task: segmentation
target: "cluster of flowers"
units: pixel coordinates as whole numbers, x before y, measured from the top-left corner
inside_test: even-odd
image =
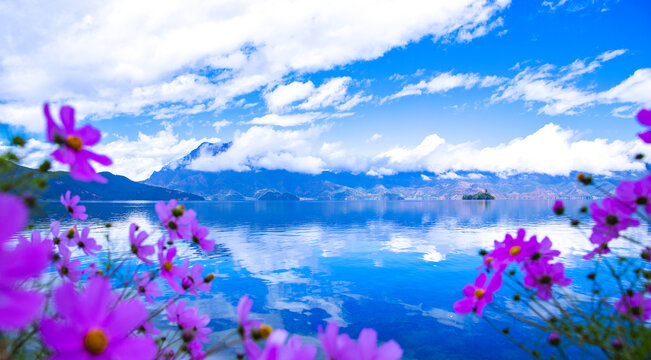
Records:
[[[279,359],[310,360],[315,358],[317,350],[312,344],[303,344],[298,336],[288,339],[288,333],[248,318],[253,302],[246,294],[237,304],[238,328],[232,333],[240,335],[236,342],[226,343],[228,336],[207,349],[211,339],[210,318],[180,298],[211,290],[215,274],[205,274],[202,264],[191,265],[188,259],[179,259],[175,241],[186,240],[208,252],[213,250],[216,242],[208,238],[209,230],[198,223],[195,211],[186,208],[175,200],[156,202],[155,209],[165,233],[156,243],[148,243],[149,234],[133,222],[129,228],[129,253],[116,261],[109,260],[100,268],[95,260],[82,269],[82,258],[72,256],[75,251],[88,257],[101,255],[102,246],[91,236],[91,227],[85,226],[79,232],[77,223],[65,231],[59,221],[52,221],[47,236],[33,230],[29,239],[17,234],[24,230],[29,220],[29,211],[22,197],[0,192],[0,269],[0,332],[21,332],[9,347],[13,353],[30,340],[41,345],[28,347],[34,358],[65,359],[203,359],[211,354],[241,342],[246,356],[253,360]],[[83,181],[106,182],[89,164],[89,159],[105,165],[112,163],[109,158],[92,152],[85,148],[99,142],[100,132],[88,125],[76,130],[74,123],[74,109],[66,106],[61,108],[62,127],[55,124],[45,104],[48,138],[60,147],[51,154],[55,159],[70,166],[70,176]],[[364,328],[357,341],[344,334],[340,335],[337,324],[329,323],[324,333],[319,327],[319,336],[325,356],[334,360],[393,360],[402,357],[402,349],[394,340],[378,346],[376,331]],[[60,199],[66,213],[76,220],[87,220],[86,208],[79,204],[80,198],[67,191]],[[173,334],[164,336],[154,323],[163,312]],[[136,270],[127,270],[127,280],[116,285],[118,270],[134,262]],[[177,294],[166,299],[159,287],[163,281]],[[46,272],[52,265],[59,276],[52,277]],[[10,245],[15,235],[16,245]],[[138,272],[143,265],[146,270]]]
[[[517,264],[524,273],[522,284],[525,289],[535,289],[535,295],[542,300],[548,300],[554,298],[553,285],[568,286],[573,281],[565,276],[564,266],[561,262],[551,263],[561,252],[552,249],[552,242],[547,236],[540,242],[533,235],[527,242],[524,229],[519,229],[515,238],[508,233],[502,242],[495,241],[494,248],[491,252],[482,251],[483,264],[479,269],[485,270],[476,279],[474,284],[467,285],[463,288],[464,298],[454,303],[454,311],[462,315],[473,312],[481,316],[485,306],[493,301],[494,294],[502,286],[503,274],[510,264]],[[637,181],[623,181],[618,184],[613,195],[599,188],[607,196],[599,202],[594,202],[580,210],[583,214],[589,211],[594,224],[588,240],[595,248],[583,257],[586,261],[610,253],[609,243],[615,239],[622,238],[641,248],[640,256],[646,265],[651,259],[651,247],[622,233],[626,230],[640,225],[640,219],[649,222],[651,211],[651,174]],[[651,271],[638,267],[635,271],[637,275],[643,274],[647,281],[642,283],[642,289],[623,289],[620,281],[621,298],[613,304],[615,311],[625,318],[640,321],[630,326],[644,326],[644,322],[651,319],[651,285],[648,281],[651,275]],[[637,116],[639,123],[651,127],[651,110],[641,110]],[[565,204],[558,199],[551,208],[559,216],[565,213]],[[592,185],[592,177],[580,173],[576,179],[585,185]],[[560,343],[560,336],[553,332],[548,339],[549,343],[556,346]],[[651,143],[651,129],[638,135],[646,143]],[[615,349],[621,349],[623,342],[619,339],[615,339],[611,345]],[[619,281],[622,275],[611,269],[611,274]],[[570,224],[577,227],[580,223],[579,219],[570,219]],[[591,273],[587,277],[594,281],[597,274]],[[607,302],[608,298],[601,298],[598,302]],[[518,302],[520,297],[516,294],[513,299]],[[629,282],[631,287],[638,286],[633,282]],[[635,159],[642,159],[644,155],[638,155]],[[508,275],[516,274],[512,269]],[[493,273],[489,282],[488,274]],[[621,263],[625,257],[619,257]],[[556,306],[562,306],[556,301]]]

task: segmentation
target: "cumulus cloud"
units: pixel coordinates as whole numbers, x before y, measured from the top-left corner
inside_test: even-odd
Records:
[[[247,122],[244,124],[259,125],[268,125],[284,127],[289,127],[311,123],[315,119],[319,118],[323,116],[321,113],[306,113],[287,115],[269,114],[261,117],[257,117]]]
[[[212,125],[215,129],[216,133],[219,133],[222,128],[232,124],[232,122],[225,120],[220,120],[212,123]]]
[[[382,135],[378,133],[376,133],[371,136],[371,137],[366,140],[366,143],[373,142],[382,138]]]
[[[187,3],[175,1],[145,0],[137,5],[125,0],[111,0],[103,2],[66,1],[49,4],[3,2],[0,6],[0,55],[0,99],[3,103],[0,115],[10,113],[24,115],[1,118],[5,122],[35,131],[42,129],[42,119],[33,112],[20,110],[39,106],[43,99],[84,105],[81,113],[94,117],[104,118],[123,113],[174,116],[169,112],[154,112],[163,106],[177,105],[176,111],[212,111],[226,107],[234,98],[279,82],[289,74],[314,72],[357,61],[378,58],[389,50],[430,35],[434,40],[447,39],[465,41],[468,37],[483,36],[496,22],[496,15],[510,4],[510,0],[460,0],[452,2],[406,0],[399,3],[389,0],[337,0],[322,2],[254,0]],[[327,96],[306,101],[304,107],[309,110],[332,100]]]
[[[437,75],[428,81],[423,80],[415,84],[409,84],[405,86],[398,92],[382,99],[381,102],[383,103],[390,100],[412,95],[421,95],[424,93],[429,94],[445,92],[455,88],[462,88],[469,89],[476,86],[483,87],[492,87],[503,83],[506,79],[495,76],[491,76],[481,77],[480,75],[472,73],[466,74],[453,74],[451,71]]]

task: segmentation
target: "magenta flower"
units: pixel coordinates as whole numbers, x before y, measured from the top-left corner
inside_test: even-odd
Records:
[[[610,198],[604,198],[602,202],[603,209],[596,202],[590,203],[590,210],[592,219],[602,228],[607,230],[616,237],[617,237],[619,231],[622,231],[630,227],[634,227],[639,225],[639,221],[630,217],[634,210],[629,208],[620,201]]]
[[[346,354],[350,354],[355,351],[356,343],[346,334],[339,335],[339,327],[337,323],[333,322],[329,322],[326,327],[325,332],[322,331],[322,328],[319,324],[318,333],[318,337],[323,351],[327,359],[345,359]]]
[[[176,199],[171,199],[166,205],[162,200],[155,205],[155,209],[162,225],[168,230],[170,239],[172,241],[178,239],[187,239],[191,238],[190,231],[191,222],[195,219],[196,213],[192,210],[186,210],[183,205],[178,205]]]
[[[165,252],[164,240],[160,239],[158,243],[158,258],[160,266],[160,277],[166,280],[172,289],[178,293],[182,294],[185,292],[176,280],[176,277],[183,276],[180,272],[178,267],[173,264],[173,260],[177,252],[175,247],[170,248]]]
[[[560,200],[556,200],[552,208],[555,214],[561,216],[559,215],[563,215],[565,208],[563,202]]]
[[[393,340],[387,342],[378,347],[377,344],[377,332],[372,329],[363,329],[360,333],[357,343],[357,356],[353,358],[361,360],[396,360],[402,357],[403,352],[398,343]]]
[[[213,331],[206,326],[209,323],[210,319],[208,315],[199,315],[198,308],[186,308],[186,304],[184,300],[170,303],[166,308],[167,318],[169,321],[177,324],[183,332],[184,341],[188,342],[197,341],[203,343],[210,341],[208,335]],[[202,347],[199,346],[199,352]]]
[[[65,194],[65,198],[63,194],[60,197],[60,201],[66,209],[71,216],[73,218],[81,220],[86,220],[89,216],[85,213],[86,207],[82,205],[76,205],[80,202],[80,198],[77,194],[71,198],[71,192],[68,190]]]
[[[153,264],[153,262],[146,257],[155,253],[155,245],[143,245],[143,242],[147,239],[148,235],[144,230],[139,232],[136,236],[136,232],[140,229],[135,223],[130,224],[129,236],[129,240],[131,244],[131,252],[134,254],[142,261],[146,264]]]
[[[73,238],[72,243],[76,244],[87,256],[95,255],[95,251],[101,250],[103,248],[97,244],[94,238],[89,237],[90,229],[89,227],[84,227],[80,234],[75,225],[69,232],[73,232]]]
[[[183,266],[179,268],[177,276],[181,279],[181,285],[184,290],[189,292],[193,295],[198,296],[197,290],[204,291],[209,291],[211,287],[213,276],[202,277],[203,267],[201,264],[194,264],[191,270],[189,268],[189,260],[184,258]]]
[[[552,264],[546,263],[536,263],[534,264],[528,264],[525,268],[526,274],[523,280],[524,285],[529,288],[533,288],[537,289],[537,296],[543,300],[548,300],[552,294],[552,286],[555,284],[561,286],[567,286],[571,284],[572,280],[564,276],[564,267],[562,263],[556,263]]]
[[[638,206],[644,206],[644,209],[647,214],[651,214],[651,175],[647,175],[647,176],[637,181],[623,181],[616,187],[616,194],[618,199],[626,204],[632,211],[636,210]]]
[[[526,252],[526,247],[531,244],[525,242],[525,236],[526,234],[524,229],[518,229],[516,238],[513,238],[510,234],[506,234],[505,239],[502,243],[496,243],[496,247],[493,252],[493,256],[496,262],[512,263],[511,262],[521,263],[525,260],[527,251]]]
[[[643,109],[642,109],[638,112],[637,116],[638,122],[643,125],[647,126],[651,126],[651,110]],[[651,143],[651,130],[649,130],[642,133],[639,133],[638,136],[646,143]]]
[[[647,262],[651,261],[651,249],[650,247],[646,247],[646,248],[642,250],[641,254],[641,258],[647,261]]]
[[[628,292],[621,297],[614,305],[616,310],[623,315],[629,315],[636,319],[644,322],[651,318],[651,299],[644,299],[644,292],[632,293],[634,292]]]
[[[481,317],[484,306],[493,301],[493,294],[502,287],[502,273],[496,273],[492,276],[490,281],[486,287],[487,274],[483,272],[476,277],[474,285],[469,284],[464,287],[462,291],[466,297],[454,303],[453,307],[455,312],[459,314],[466,314],[472,311]]]
[[[146,300],[151,304],[155,303],[153,297],[161,296],[162,292],[158,288],[157,284],[152,278],[149,272],[145,271],[138,279],[137,275],[134,273],[133,278],[136,284],[139,294],[145,296]]]
[[[265,344],[265,348],[261,350],[253,340],[247,338],[244,342],[245,351],[250,360],[313,360],[316,354],[316,348],[310,344],[303,345],[300,338],[296,336],[293,337],[285,344],[288,334],[285,330],[278,329],[272,332]]]
[[[71,244],[71,239],[70,239],[60,232],[60,223],[57,221],[53,221],[50,226],[50,231],[53,237],[53,241],[54,245],[58,246],[59,248],[63,246],[70,246]]]
[[[203,226],[199,226],[197,219],[192,219],[190,226],[190,232],[191,238],[194,243],[199,245],[204,251],[212,251],[215,245],[215,241],[207,239],[209,232],[208,228]]]
[[[89,163],[91,160],[105,166],[111,165],[112,161],[109,157],[89,151],[86,147],[94,145],[98,143],[101,137],[101,133],[89,124],[75,130],[74,108],[67,106],[62,106],[60,110],[60,117],[63,127],[58,126],[50,114],[49,108],[49,104],[44,104],[44,113],[46,118],[47,128],[47,136],[49,141],[57,144],[60,147],[51,154],[57,161],[70,166],[70,176],[81,181],[94,181],[105,184],[107,180],[96,172]]]
[[[0,330],[18,330],[29,324],[33,320],[40,315],[44,301],[44,296],[37,291],[30,291],[21,289],[22,284],[27,280],[38,277],[48,265],[51,259],[52,247],[52,241],[41,241],[40,236],[30,241],[22,238],[13,250],[8,249],[7,242],[12,236],[26,225],[28,218],[28,210],[21,198],[0,192],[0,246],[0,297]]]
[[[111,301],[118,294],[112,294],[109,281],[101,277],[91,277],[82,293],[77,293],[72,283],[63,283],[54,293],[53,299],[58,318],[43,318],[40,328],[43,342],[53,350],[55,355],[49,359],[61,360],[66,359],[115,359],[128,360],[153,359],[157,352],[157,346],[151,338],[144,336],[136,336],[131,333],[148,320],[149,314],[144,305],[138,299],[132,299],[115,303]]]
[[[251,300],[247,295],[243,295],[240,299],[237,306],[238,322],[238,331],[243,338],[249,338],[251,333],[251,329],[260,327],[263,323],[259,320],[253,320],[247,319],[253,304],[253,300]]]
[[[59,249],[61,257],[56,261],[55,267],[60,276],[65,279],[66,278],[74,283],[79,281],[80,277],[85,273],[79,269],[81,262],[79,259],[71,260],[71,252],[66,246],[61,246]]]
[[[560,255],[560,251],[551,249],[552,245],[551,241],[548,237],[544,237],[542,241],[538,242],[536,236],[532,236],[525,247],[523,251],[525,258],[525,263],[529,264],[534,263],[538,263],[542,262],[546,263],[552,260],[556,256]]]

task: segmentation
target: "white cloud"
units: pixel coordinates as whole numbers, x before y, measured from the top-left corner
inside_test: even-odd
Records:
[[[310,113],[306,113],[287,115],[269,114],[261,117],[257,117],[245,123],[245,124],[258,125],[270,125],[275,126],[288,127],[306,124],[311,122],[316,119],[323,115],[320,113],[316,113],[312,112]]]
[[[366,143],[373,142],[382,138],[382,135],[377,133],[376,133],[371,136],[371,137],[366,140]]]
[[[225,120],[220,120],[212,123],[212,125],[215,129],[216,133],[219,133],[222,128],[232,124],[232,122]]]
[[[398,92],[382,99],[382,103],[391,100],[412,95],[420,95],[424,93],[431,94],[435,93],[446,92],[452,89],[462,87],[466,89],[472,88],[476,86],[483,87],[492,87],[503,83],[506,79],[495,76],[491,76],[481,77],[480,75],[472,73],[466,74],[453,74],[451,71],[437,75],[428,81],[423,80],[415,84],[409,84],[405,86]]]
[[[640,104],[644,106],[651,106],[651,68],[638,69],[634,74],[616,86],[600,94],[600,97],[606,102],[619,102]]]
[[[421,176],[422,180],[427,181],[431,181],[432,179],[428,176],[424,174],[421,174]]]
[[[336,78],[332,78],[314,90],[314,91],[304,103],[298,105],[299,109],[310,110],[341,104],[344,100],[346,96],[348,87],[352,79],[349,77],[340,77]]]
[[[287,106],[297,101],[306,99],[315,89],[314,84],[310,81],[304,83],[296,81],[286,85],[279,85],[272,91],[265,93],[264,98],[270,111],[277,112],[282,111]]]
[[[144,0],[136,3],[124,0],[111,0],[103,2],[62,1],[55,4],[2,2],[0,14],[0,99],[6,102],[0,112],[16,111],[20,108],[38,107],[46,99],[58,103],[64,102],[83,107],[81,113],[100,118],[110,117],[120,113],[145,114],[171,102],[180,111],[203,103],[207,112],[223,108],[234,98],[278,82],[290,73],[308,73],[358,61],[378,58],[389,50],[430,35],[435,40],[483,36],[496,22],[495,15],[510,4],[510,0],[461,0],[450,2],[406,0],[399,3],[389,0],[335,0],[324,2],[253,0],[238,0],[190,3],[160,0]],[[34,117],[18,119],[4,120],[36,131],[43,128],[42,119]],[[311,109],[331,100],[327,97],[306,102],[305,109]]]

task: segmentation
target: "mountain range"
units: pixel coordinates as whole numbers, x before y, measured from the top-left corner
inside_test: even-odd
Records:
[[[382,199],[392,200],[409,199],[461,199],[464,195],[477,193],[487,189],[498,199],[544,199],[567,198],[590,198],[602,196],[594,188],[585,186],[576,181],[576,172],[566,176],[557,176],[534,173],[525,173],[510,175],[502,175],[489,172],[473,172],[461,171],[445,176],[430,172],[405,172],[380,177],[359,173],[325,171],[316,175],[277,170],[257,169],[241,172],[231,170],[215,172],[210,172],[187,169],[187,165],[202,155],[215,155],[227,150],[232,143],[215,144],[211,143],[203,143],[187,155],[165,166],[160,170],[155,172],[143,183],[198,195],[210,200],[240,200],[266,198],[278,198],[289,199],[293,195],[302,199],[337,200]],[[611,190],[620,180],[641,177],[643,173],[629,172],[617,172],[608,177],[596,175],[594,181]]]

